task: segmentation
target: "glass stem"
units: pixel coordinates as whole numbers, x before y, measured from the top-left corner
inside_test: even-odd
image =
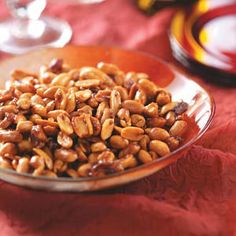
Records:
[[[38,38],[44,33],[45,27],[45,23],[41,20],[35,20],[24,18],[18,18],[16,17],[13,25],[11,31],[12,35],[13,35],[17,38],[23,38],[21,39],[28,38]]]

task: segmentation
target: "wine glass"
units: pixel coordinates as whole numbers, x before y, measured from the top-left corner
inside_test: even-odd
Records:
[[[0,50],[10,53],[15,54],[20,54],[41,47],[45,46],[58,47],[62,47],[71,40],[72,33],[71,28],[68,23],[59,19],[41,15],[46,6],[46,0],[6,0],[6,4],[12,16],[12,18],[6,20],[0,23]]]

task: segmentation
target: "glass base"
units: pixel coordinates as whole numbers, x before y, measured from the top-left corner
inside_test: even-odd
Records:
[[[28,22],[24,26],[24,22],[19,22],[15,19],[11,19],[1,22],[0,23],[0,50],[8,53],[15,54],[20,54],[39,48],[47,46],[50,47],[62,47],[67,44],[70,40],[72,35],[72,29],[68,23],[59,19],[44,16],[39,19],[41,20]]]

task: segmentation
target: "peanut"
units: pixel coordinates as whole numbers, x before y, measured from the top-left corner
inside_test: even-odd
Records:
[[[161,141],[157,140],[152,140],[150,143],[150,150],[151,150],[155,152],[160,156],[161,156],[161,157],[166,155],[170,153],[170,152],[169,148],[167,144]]]
[[[126,139],[133,141],[138,141],[142,139],[143,138],[144,130],[140,128],[136,127],[125,127],[127,128],[123,128],[121,132],[121,136]]]

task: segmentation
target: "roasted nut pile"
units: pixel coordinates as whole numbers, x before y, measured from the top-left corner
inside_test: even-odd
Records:
[[[172,101],[171,94],[164,89],[159,87],[150,80],[148,74],[131,72],[125,73],[115,65],[101,62],[94,67],[71,68],[60,59],[55,59],[47,66],[41,66],[38,75],[21,70],[15,70],[12,74],[12,78],[6,89],[0,91],[0,167],[14,170],[20,173],[29,173],[35,176],[62,177],[69,177],[76,178],[92,176],[104,176],[143,164],[168,154],[179,146],[188,125],[184,118],[184,113],[187,109],[187,103]]]

